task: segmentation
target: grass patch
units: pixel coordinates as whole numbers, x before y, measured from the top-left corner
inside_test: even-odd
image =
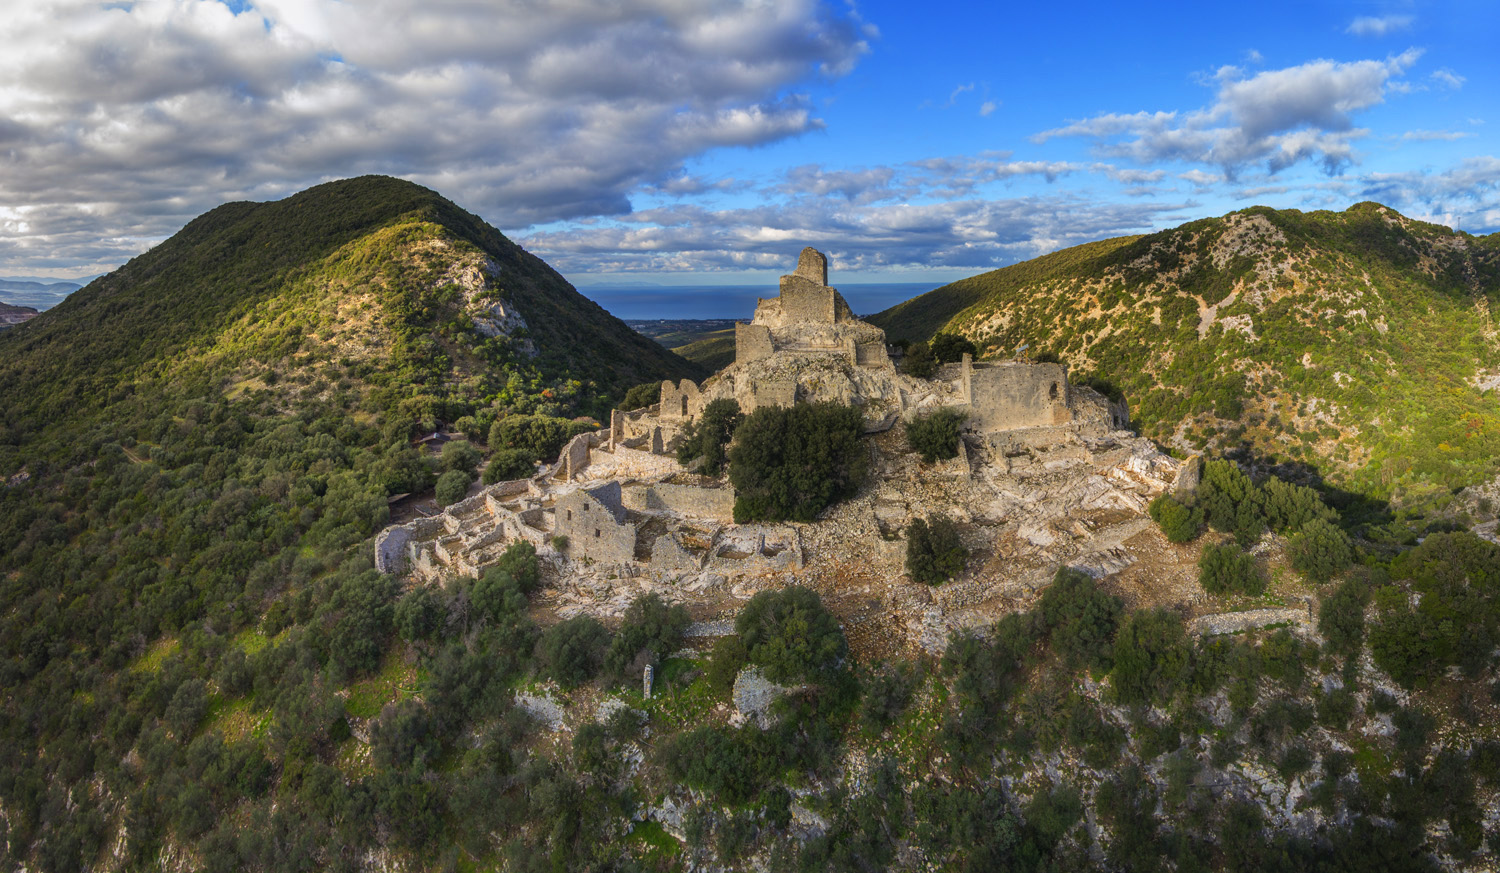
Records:
[[[371,718],[377,715],[386,704],[411,698],[418,692],[420,685],[420,671],[415,667],[406,663],[406,646],[398,645],[386,653],[380,672],[372,677],[353,684],[345,704],[347,714],[359,718]]]
[[[248,656],[252,656],[267,646],[272,639],[255,628],[250,628],[243,631],[235,636],[232,641],[235,646],[239,648]]]
[[[228,700],[216,694],[210,702],[206,724],[206,731],[216,731],[228,742],[242,741],[248,738],[261,739],[267,736],[272,722],[271,711],[254,708],[253,697]]]
[[[180,649],[180,640],[174,637],[166,637],[156,641],[142,654],[130,668],[132,672],[141,673],[158,671],[166,659]]]
[[[666,831],[660,823],[653,820],[637,822],[627,837],[627,842],[635,848],[637,857],[641,860],[654,864],[671,863],[681,853],[682,845]]]

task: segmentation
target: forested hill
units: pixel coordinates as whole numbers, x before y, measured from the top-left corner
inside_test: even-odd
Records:
[[[172,384],[174,393],[201,394],[264,386],[283,378],[307,375],[381,408],[417,418],[451,419],[505,390],[511,375],[555,385],[552,393],[571,411],[603,415],[628,387],[650,380],[700,375],[697,367],[646,340],[576,291],[560,275],[480,220],[429,189],[388,177],[372,176],[324,184],[275,203],[228,203],[195,219],[176,235],[70,297],[0,346],[0,409],[23,430],[67,417],[80,400],[92,405],[153,385]],[[475,319],[496,303],[521,316],[493,339],[475,329]]]
[[[1500,233],[1479,237],[1411,219],[1368,201],[1340,213],[1252,208],[1150,235],[1093,242],[950,284],[871,317],[893,339],[924,340],[939,331],[959,332],[974,340],[988,358],[1010,357],[1024,344],[1026,356],[1057,356],[1076,374],[1122,391],[1142,432],[1175,445],[1221,451],[1245,448],[1261,459],[1307,465],[1350,489],[1411,504],[1438,501],[1453,488],[1485,480],[1500,472],[1500,397],[1491,389],[1500,374],[1500,347],[1490,311],[1500,300]]]

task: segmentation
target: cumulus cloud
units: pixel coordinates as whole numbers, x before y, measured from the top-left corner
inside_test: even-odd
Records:
[[[917,204],[903,202],[856,206],[837,198],[806,199],[739,209],[712,210],[690,205],[644,210],[612,220],[534,234],[526,238],[525,245],[565,272],[588,270],[610,273],[780,269],[806,244],[827,251],[842,271],[890,269],[899,267],[988,269],[1099,238],[1149,231],[1161,218],[1176,218],[1186,204],[1106,203],[1069,194],[996,200],[976,198]]]
[[[1373,173],[1363,180],[1362,198],[1378,201],[1409,214],[1441,218],[1442,222],[1478,232],[1500,226],[1500,158],[1493,156],[1477,156],[1463,160],[1457,165],[1439,172],[1415,171],[1395,173]]]
[[[1147,164],[1170,161],[1217,165],[1230,179],[1249,164],[1262,163],[1273,174],[1302,161],[1315,161],[1331,176],[1355,161],[1353,143],[1369,133],[1353,125],[1354,114],[1381,103],[1403,73],[1422,55],[1418,49],[1382,61],[1368,60],[1344,63],[1322,60],[1250,75],[1237,66],[1221,67],[1210,80],[1217,93],[1211,106],[1184,113],[1169,111],[1103,114],[1035,135],[1032,140],[1039,143],[1058,137],[1082,137],[1094,140],[1101,153]]]
[[[249,0],[233,9],[217,0],[168,0],[133,4],[30,0],[0,16],[0,186],[11,212],[1,218],[0,263],[79,268],[118,263],[222,200],[275,198],[320,181],[372,172],[399,175],[444,191],[501,227],[628,212],[632,190],[692,186],[683,162],[715,148],[762,145],[817,130],[821,124],[802,90],[819,77],[845,75],[866,52],[874,31],[849,9],[816,0],[669,2],[662,0],[580,0],[560,5],[519,0],[364,0]]]
[[[979,110],[979,115],[982,117],[986,117],[990,115],[998,108],[998,103],[995,101],[989,100],[983,102]]]

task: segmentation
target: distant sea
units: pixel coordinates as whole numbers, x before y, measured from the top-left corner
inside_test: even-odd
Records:
[[[623,319],[750,319],[753,315],[757,299],[779,294],[777,285],[669,286],[620,286],[598,285],[579,288],[580,293],[598,303],[616,317]],[[857,315],[866,317],[940,286],[932,283],[873,283],[836,286]]]

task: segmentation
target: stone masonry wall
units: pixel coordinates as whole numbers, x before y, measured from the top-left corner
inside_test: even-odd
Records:
[[[674,485],[667,482],[650,485],[632,486],[624,489],[624,506],[642,512],[669,512],[683,517],[709,519],[729,523],[733,521],[734,490],[727,488],[705,488],[688,485]]]
[[[1069,389],[1065,368],[1058,364],[1005,364],[973,365],[972,371],[965,376],[972,417],[982,431],[991,432],[1030,427],[1060,425],[1070,422]]]
[[[735,335],[736,364],[743,364],[770,356],[774,350],[771,337],[770,328],[764,325],[737,323]]]

